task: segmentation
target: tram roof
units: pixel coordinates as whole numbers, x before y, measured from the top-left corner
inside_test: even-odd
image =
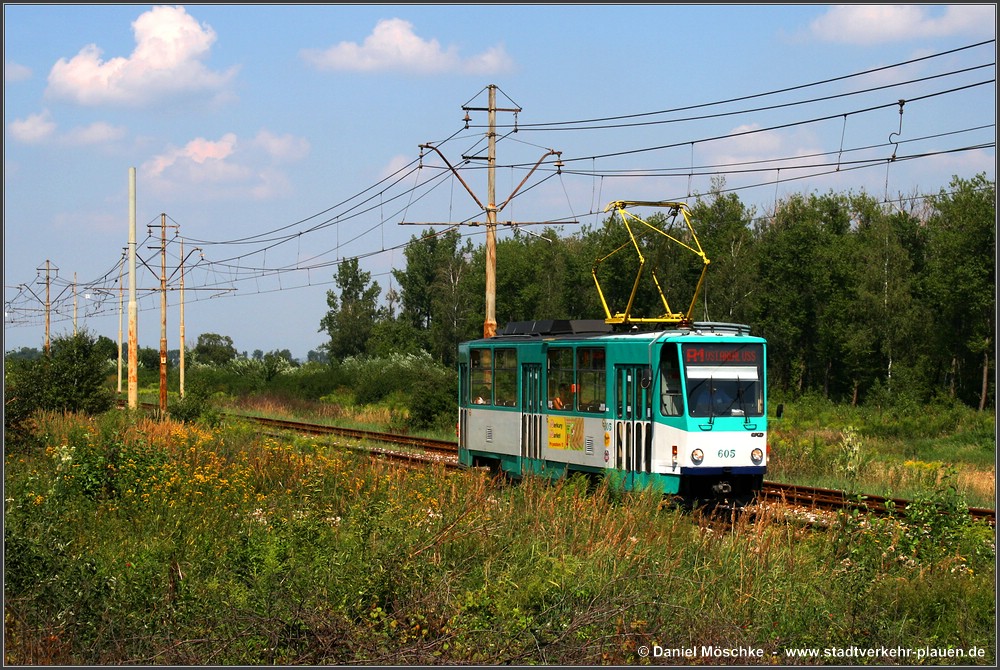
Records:
[[[549,340],[570,340],[600,338],[629,339],[633,338],[649,340],[665,336],[673,336],[677,337],[707,335],[722,336],[751,337],[749,325],[719,322],[694,322],[690,328],[678,328],[659,330],[634,329],[630,330],[617,330],[611,325],[602,320],[549,319],[545,320],[510,322],[492,338],[485,338],[474,341],[481,344],[488,342],[499,341],[506,342],[544,339]]]

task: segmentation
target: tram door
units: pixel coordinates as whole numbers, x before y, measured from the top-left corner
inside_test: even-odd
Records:
[[[460,449],[464,449],[468,447],[467,437],[469,408],[466,406],[470,399],[469,386],[469,367],[467,363],[460,363],[459,368],[459,404],[458,439]]]
[[[617,467],[628,472],[650,472],[652,456],[652,397],[653,393],[650,367],[645,364],[615,365],[615,462]]]
[[[542,412],[544,400],[542,390],[542,365],[537,363],[524,363],[521,367],[521,417],[520,440],[520,454],[522,458],[541,459],[541,455],[543,416]]]

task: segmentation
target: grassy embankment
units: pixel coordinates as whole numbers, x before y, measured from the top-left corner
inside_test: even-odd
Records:
[[[550,485],[530,480],[519,486],[498,487],[478,473],[392,467],[340,453],[319,438],[272,438],[247,425],[228,422],[214,428],[151,421],[116,411],[96,419],[43,415],[34,431],[39,443],[8,450],[5,466],[5,662],[17,664],[313,664],[324,663],[629,664],[642,662],[641,649],[695,650],[696,658],[652,657],[652,663],[799,663],[786,649],[876,647],[910,650],[910,658],[878,658],[875,663],[915,662],[915,655],[983,649],[983,655],[963,662],[995,664],[995,533],[959,514],[963,500],[947,483],[935,483],[901,522],[844,516],[829,532],[804,529],[776,517],[722,531],[669,508],[652,495],[622,495],[575,480]],[[822,469],[821,459],[845,437],[806,439],[807,427],[788,410],[774,461],[813,449],[789,475]],[[835,656],[807,662],[873,662]],[[921,661],[954,664],[955,657],[935,656]],[[932,458],[931,450],[895,458]]]
[[[855,493],[914,499],[953,485],[971,507],[995,507],[996,449],[995,414],[947,404],[931,407],[897,409],[885,411],[834,404],[819,398],[810,398],[786,404],[783,418],[770,421],[771,457],[768,480],[832,488]],[[263,396],[230,400],[228,410],[250,415],[318,422],[387,432],[406,425],[405,410],[397,410],[391,402],[353,407],[347,395],[325,403],[279,401]],[[453,432],[426,435],[447,440],[456,439]]]

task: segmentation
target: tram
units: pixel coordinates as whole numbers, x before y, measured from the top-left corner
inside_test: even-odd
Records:
[[[459,391],[459,461],[467,467],[486,467],[516,478],[531,474],[562,478],[577,472],[606,477],[612,485],[628,491],[649,488],[691,502],[743,505],[761,488],[767,465],[767,415],[766,342],[741,324],[696,322],[666,329],[615,331],[612,324],[599,320],[548,320],[510,323],[494,337],[460,343],[458,351]]]

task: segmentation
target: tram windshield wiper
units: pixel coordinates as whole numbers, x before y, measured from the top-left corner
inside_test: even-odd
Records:
[[[710,376],[708,379],[709,398],[708,417],[708,423],[698,425],[703,430],[713,430],[715,414],[714,411],[715,397],[714,377]]]
[[[750,430],[756,429],[756,424],[750,422],[750,418],[745,405],[745,389],[741,380],[737,376],[737,399],[739,402],[740,411],[744,417],[744,428]]]

